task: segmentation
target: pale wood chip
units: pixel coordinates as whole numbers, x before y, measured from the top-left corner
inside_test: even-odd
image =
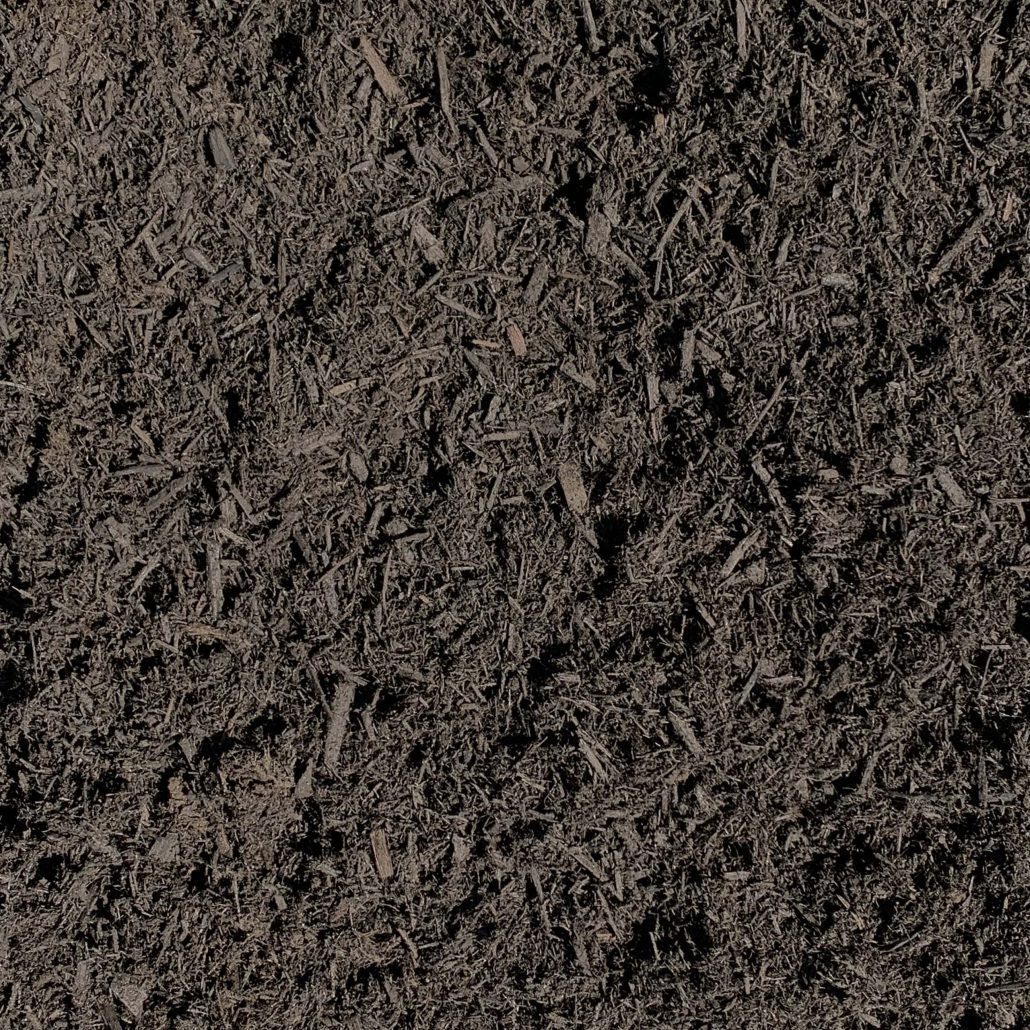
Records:
[[[969,507],[970,502],[968,496],[955,479],[949,470],[943,466],[938,466],[934,472],[936,480],[940,487],[954,507],[959,508]]]
[[[313,763],[307,762],[302,773],[295,785],[294,795],[297,800],[305,800],[313,795]]]
[[[611,236],[611,224],[606,216],[600,212],[593,212],[588,217],[584,248],[586,255],[593,257],[602,257],[608,252]]]
[[[575,514],[581,516],[586,514],[589,504],[588,496],[578,467],[573,462],[564,462],[558,468],[558,481],[569,509]]]
[[[732,574],[750,549],[760,537],[760,530],[754,530],[737,543],[724,563],[720,571],[720,579],[726,579]]]
[[[609,778],[608,773],[594,749],[586,740],[581,737],[579,741],[579,748],[599,781],[605,781]]]
[[[211,158],[216,167],[221,170],[230,170],[236,167],[235,158],[230,148],[223,130],[220,126],[214,125],[209,128],[207,136],[208,147]]]
[[[453,135],[457,135],[458,131],[451,107],[451,89],[445,49],[442,45],[438,45],[435,55],[441,109]]]
[[[580,0],[580,7],[587,39],[588,48],[591,53],[595,53],[600,48],[601,44],[590,0]]]
[[[355,451],[351,451],[348,455],[348,466],[352,474],[362,483],[366,482],[369,478],[369,469],[362,455]]]
[[[514,354],[518,358],[525,358],[528,353],[526,341],[523,332],[517,324],[511,323],[506,328],[506,333]]]
[[[822,284],[827,287],[844,290],[853,291],[857,289],[858,283],[855,277],[847,273],[831,272],[824,275],[821,280]]]
[[[182,254],[184,258],[196,267],[210,275],[215,272],[215,268],[203,253],[197,249],[192,247],[187,246],[183,247]]]
[[[177,832],[173,831],[157,839],[151,848],[149,854],[152,859],[159,862],[171,864],[177,862],[180,856],[180,844]]]
[[[412,226],[412,237],[427,261],[434,265],[443,265],[446,260],[446,255],[441,245],[440,240],[419,221],[415,221]]]
[[[675,711],[670,710],[668,714],[669,723],[675,736],[681,741],[694,758],[699,758],[703,756],[704,750],[689,723]]]
[[[388,846],[386,834],[382,828],[376,828],[370,835],[371,846],[376,869],[380,879],[385,880],[393,879],[394,869]]]
[[[329,723],[327,728],[323,752],[323,764],[326,769],[332,769],[338,765],[348,719],[354,699],[356,684],[351,677],[343,677],[338,681],[332,704]]]
[[[369,65],[378,84],[384,95],[391,100],[399,100],[402,95],[401,87],[370,40],[366,37],[362,36],[359,41],[363,56]]]
[[[149,992],[138,982],[127,980],[114,981],[111,987],[111,994],[125,1006],[126,1010],[137,1020],[143,1017],[146,1002]]]

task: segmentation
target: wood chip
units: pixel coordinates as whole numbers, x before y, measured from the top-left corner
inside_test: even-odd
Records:
[[[824,18],[830,23],[841,29],[860,28],[865,27],[865,20],[861,18],[848,18],[837,14],[831,10],[819,0],[804,0],[805,3]]]
[[[1025,980],[1015,981],[1005,983],[990,985],[983,989],[984,993],[990,995],[997,995],[1007,993],[1015,993],[1030,992],[1030,978]]]
[[[497,168],[500,162],[496,151],[490,142],[485,132],[481,126],[477,125],[475,129],[475,133],[477,141],[487,157],[492,167]]]
[[[947,468],[939,465],[934,472],[936,481],[953,506],[957,508],[967,508],[970,503],[969,498]]]
[[[212,264],[202,252],[192,247],[183,247],[182,254],[184,258],[196,267],[210,275],[215,272],[215,268]]]
[[[351,451],[348,455],[348,466],[351,472],[360,482],[364,483],[368,481],[369,477],[369,470],[366,462],[362,455],[355,451]]]
[[[524,335],[517,324],[511,323],[506,328],[506,333],[513,352],[516,357],[520,359],[527,357],[528,351]]]
[[[438,238],[432,233],[419,221],[415,221],[412,226],[412,237],[428,262],[434,265],[443,265],[446,260],[446,255]]]
[[[28,186],[13,187],[0,190],[0,203],[7,202],[22,202],[33,199],[40,195],[42,191],[40,186],[34,185],[26,185]]]
[[[580,0],[580,5],[587,41],[589,52],[594,53],[600,49],[601,43],[598,33],[595,19],[590,0]]]
[[[638,263],[627,253],[616,245],[611,244],[611,253],[616,259],[630,274],[639,283],[644,285],[647,281],[647,277],[645,273]]]
[[[305,800],[313,795],[313,762],[306,763],[300,778],[296,781],[294,795],[297,800]]]
[[[592,392],[598,389],[596,381],[590,375],[579,370],[575,366],[569,359],[560,366],[560,371],[569,378]]]
[[[101,1014],[109,1030],[123,1030],[123,1026],[115,1008],[110,1002],[104,1001],[101,1005]],[[41,1027],[43,1024],[37,1024]]]
[[[752,462],[752,466],[759,480],[763,483],[770,498],[777,507],[782,518],[788,526],[792,526],[794,522],[794,515],[782,494],[777,480],[764,464],[760,456],[756,456]]]
[[[377,873],[382,881],[392,879],[394,875],[394,869],[388,846],[386,834],[384,830],[380,828],[372,831],[370,838],[373,857]]]
[[[407,932],[399,926],[394,926],[395,931],[407,948],[412,958],[414,964],[418,965],[419,961],[419,954],[418,947]]]
[[[978,63],[977,78],[978,85],[982,88],[990,87],[993,77],[993,64],[998,48],[989,37],[981,46]]]
[[[755,685],[757,684],[761,670],[761,662],[756,662],[753,666],[751,671],[741,690],[741,694],[738,700],[738,705],[743,705],[748,701]]]
[[[701,758],[704,754],[704,750],[689,723],[675,711],[670,710],[668,714],[669,723],[674,734],[684,745],[693,758]]]
[[[610,245],[611,231],[611,224],[607,217],[601,212],[593,212],[588,217],[586,234],[584,244],[584,251],[588,256],[599,258],[607,254]]]
[[[588,741],[581,737],[579,738],[579,748],[599,781],[603,782],[609,779],[608,773],[597,754],[595,750]]]
[[[344,676],[338,680],[334,696],[325,738],[323,753],[323,765],[327,770],[335,768],[339,762],[343,741],[346,734],[346,729],[355,694],[356,682],[354,678]]]
[[[451,107],[451,89],[445,49],[442,44],[437,47],[435,55],[440,103],[441,110],[450,128],[452,135],[457,135],[458,131]]]
[[[17,92],[16,98],[26,112],[30,116],[37,127],[43,128],[45,124],[45,119],[43,111],[35,101],[27,93],[21,92]]]
[[[889,469],[894,475],[903,476],[908,476],[910,473],[910,467],[908,459],[904,454],[895,454],[890,460],[889,465]]]
[[[369,65],[378,84],[384,95],[391,100],[399,100],[402,96],[401,87],[373,45],[366,37],[362,36],[359,41],[363,56]]]
[[[857,288],[858,283],[854,276],[844,273],[831,272],[824,275],[821,280],[822,285],[830,288],[853,291]]]
[[[549,269],[546,260],[541,259],[536,262],[525,290],[525,299],[528,306],[534,309],[538,306],[549,275]]]
[[[930,286],[936,286],[942,279],[951,266],[973,243],[977,238],[988,217],[988,211],[983,209],[975,215],[966,228],[958,237],[940,256],[928,274],[927,281]]]
[[[708,628],[710,630],[714,632],[718,627],[710,611],[701,599],[700,592],[695,584],[688,579],[684,583],[687,595],[692,603],[698,615]]]
[[[230,170],[236,167],[235,159],[223,131],[219,125],[213,125],[208,129],[207,140],[210,157],[215,166],[221,170]]]
[[[208,542],[206,548],[206,560],[210,617],[216,621],[220,618],[223,605],[223,583],[221,563],[221,551],[220,542],[217,537],[212,537]]]
[[[234,261],[213,274],[208,280],[207,285],[212,286],[217,285],[244,270],[244,264],[240,261]]]
[[[235,643],[235,639],[233,635],[216,627],[205,624],[197,623],[191,623],[183,626],[183,631],[186,635],[197,639],[206,640],[216,640],[226,643]]]
[[[647,401],[647,407],[649,412],[654,412],[660,404],[660,382],[658,377],[654,372],[649,370],[645,374],[644,378]]]
[[[573,462],[564,462],[558,468],[558,480],[567,505],[575,515],[584,516],[587,512],[589,504],[587,493],[578,467]]]
[[[177,832],[173,831],[157,839],[152,846],[149,853],[150,858],[158,862],[169,864],[178,862],[180,855],[180,844]]]
[[[657,261],[662,255],[665,249],[675,233],[677,228],[690,209],[693,199],[688,195],[682,199],[656,246],[652,258]]]
[[[144,505],[145,510],[148,514],[152,514],[165,504],[175,498],[189,486],[189,480],[187,476],[183,476],[175,478],[165,487],[150,498]]]
[[[547,901],[546,896],[539,871],[536,866],[531,866],[529,870],[529,879],[533,886],[534,892],[540,907],[540,915],[541,923],[546,934],[550,934],[550,922],[547,907]]]
[[[605,881],[607,878],[601,866],[588,855],[587,853],[580,849],[571,849],[569,853],[580,865],[599,881]]]
[[[750,549],[760,537],[760,530],[756,529],[739,541],[725,561],[720,571],[720,578],[725,580],[732,574]]]
[[[120,980],[112,984],[111,991],[112,995],[125,1006],[126,1010],[137,1020],[143,1017],[148,991],[138,982],[126,980]]]

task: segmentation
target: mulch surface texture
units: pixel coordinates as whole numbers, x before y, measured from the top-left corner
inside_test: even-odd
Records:
[[[283,0],[32,0],[0,5],[0,1026],[16,1028],[802,1028],[982,1030],[1030,1026],[1030,463],[1030,247],[1030,3],[837,0],[287,2]]]

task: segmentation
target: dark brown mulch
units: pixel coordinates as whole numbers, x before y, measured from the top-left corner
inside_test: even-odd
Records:
[[[311,3],[214,0],[29,1],[0,11],[0,1027],[1016,1028],[1030,1021],[1030,730],[1026,729],[1030,619],[1028,266],[1030,11],[1027,4],[841,0]]]

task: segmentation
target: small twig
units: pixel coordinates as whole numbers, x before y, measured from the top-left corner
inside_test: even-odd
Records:
[[[25,384],[11,380],[0,380],[0,386],[5,386],[17,390],[29,393],[35,396],[40,396],[37,392]]]
[[[938,260],[928,275],[928,283],[931,287],[937,285],[954,262],[973,242],[988,217],[988,211],[982,209],[974,218],[952,245],[948,247]]]
[[[983,993],[989,995],[1019,992],[1030,990],[1030,980],[1025,980],[1008,983],[989,985],[983,988]]]
[[[689,209],[693,199],[688,195],[681,202],[672,217],[657,245],[654,252],[653,259],[657,260],[662,253],[674,234],[679,224]]]
[[[744,438],[743,443],[749,442],[755,433],[779,401],[789,377],[800,373],[803,369],[808,357],[807,350],[797,362],[792,362],[789,373],[782,376],[777,383],[770,397],[753,423]]]
[[[598,34],[596,24],[591,5],[590,0],[580,0],[580,5],[587,37],[588,48],[592,54],[600,49],[601,43]]]
[[[653,253],[653,259],[655,263],[655,274],[652,292],[657,296],[664,264],[664,250],[672,238],[681,221],[688,211],[692,200],[689,195],[683,199],[673,215],[669,223],[658,242]]]

